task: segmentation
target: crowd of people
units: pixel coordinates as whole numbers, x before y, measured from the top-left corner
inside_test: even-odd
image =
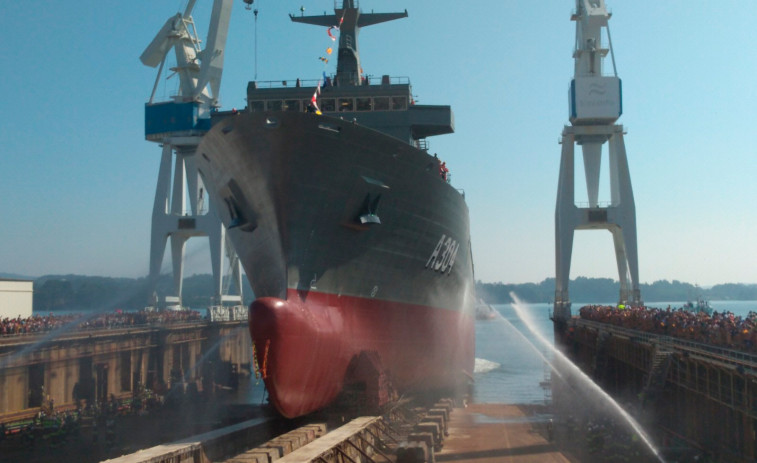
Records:
[[[729,311],[719,312],[715,311],[711,314],[686,310],[682,308],[673,309],[669,306],[665,309],[646,307],[618,306],[620,307],[591,305],[580,308],[579,314],[582,319],[590,320],[617,325],[622,327],[694,341],[731,349],[736,349],[748,352],[757,352],[757,312],[750,311],[746,317],[736,316]]]
[[[47,315],[35,315],[25,318],[20,317],[0,319],[0,336],[48,332],[64,327],[70,327],[81,330],[94,329],[110,329],[144,325],[199,321],[202,317],[199,312],[192,310],[173,311],[169,310],[161,311],[152,311],[144,310],[136,312],[126,312],[118,310],[114,312],[87,314],[86,313],[57,315],[51,313]]]

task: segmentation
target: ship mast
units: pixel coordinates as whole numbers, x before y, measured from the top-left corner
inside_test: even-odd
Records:
[[[310,16],[298,16],[290,15],[291,21],[307,24],[329,27],[338,26],[340,33],[337,70],[335,82],[339,85],[346,85],[357,86],[362,84],[360,77],[361,71],[358,43],[358,36],[360,28],[409,16],[406,9],[403,13],[362,13],[354,0],[343,0],[341,9],[335,7],[334,15]]]

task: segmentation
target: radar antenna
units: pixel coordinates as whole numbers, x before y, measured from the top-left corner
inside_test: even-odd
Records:
[[[623,125],[614,124],[622,114],[621,81],[617,75],[608,24],[611,15],[606,9],[604,0],[576,0],[576,10],[570,19],[576,22],[576,38],[574,54],[575,67],[570,89],[570,126],[565,126],[561,136],[562,151],[555,218],[556,230],[556,284],[554,308],[555,321],[566,321],[571,315],[568,289],[574,231],[586,229],[606,229],[612,233],[620,284],[619,304],[642,305],[639,286],[635,206],[623,135]],[[582,147],[588,198],[588,205],[576,206],[574,195],[574,148],[576,144]],[[608,142],[611,199],[609,204],[599,204],[599,187],[602,146]],[[609,54],[612,59],[612,75],[603,74],[603,60]],[[607,37],[607,49],[603,44],[603,29]]]
[[[295,22],[328,27],[338,27],[340,32],[337,71],[335,82],[339,85],[346,85],[357,86],[362,84],[360,76],[362,69],[359,56],[358,39],[360,28],[401,18],[408,17],[407,10],[401,13],[362,13],[354,0],[344,0],[341,8],[336,8],[336,0],[334,15],[308,16],[295,16],[290,14],[290,19]],[[300,12],[304,12],[304,7]]]

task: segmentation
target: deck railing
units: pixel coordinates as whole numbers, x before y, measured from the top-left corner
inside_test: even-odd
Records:
[[[322,79],[302,79],[296,78],[294,79],[290,79],[270,81],[254,81],[254,82],[258,89],[277,88],[317,87],[319,81],[323,87],[324,83]],[[410,84],[410,79],[406,76],[385,76],[385,78],[379,78],[372,76],[367,76],[368,84],[377,86],[387,84],[391,85],[406,84]],[[334,76],[329,77],[333,80]]]

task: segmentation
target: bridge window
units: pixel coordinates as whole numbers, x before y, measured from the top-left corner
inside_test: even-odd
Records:
[[[267,110],[270,111],[281,111],[282,109],[282,101],[278,100],[272,100],[266,102]]]
[[[374,110],[379,111],[386,111],[390,109],[390,101],[389,97],[375,97],[374,100]]]
[[[264,104],[265,102],[261,100],[257,100],[249,102],[249,105],[250,111],[255,112],[260,112],[264,111]]]
[[[354,102],[352,98],[339,98],[338,101],[339,107],[339,111],[342,112],[349,111],[353,111],[354,109]]]
[[[300,111],[299,102],[299,100],[285,100],[283,109],[286,111]]]
[[[320,107],[323,112],[334,112],[336,111],[335,106],[335,99],[331,98],[325,98],[320,101]]]
[[[369,97],[364,97],[360,98],[356,98],[356,105],[357,111],[371,111],[372,107],[371,102],[371,98]]]
[[[393,97],[392,98],[392,110],[406,110],[407,108],[407,98],[403,96],[395,96]]]

